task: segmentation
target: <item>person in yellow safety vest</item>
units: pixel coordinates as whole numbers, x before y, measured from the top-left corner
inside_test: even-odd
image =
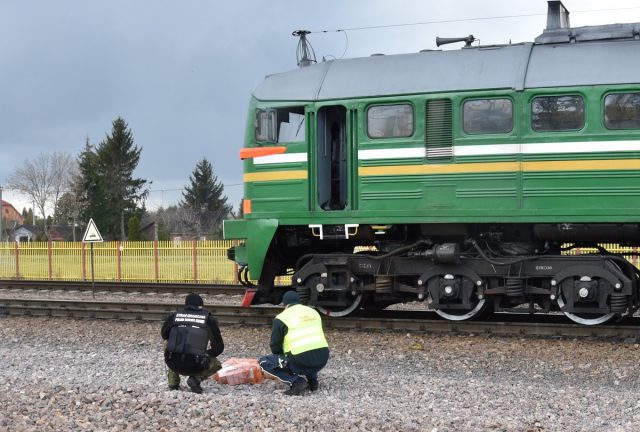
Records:
[[[300,395],[308,388],[312,391],[318,390],[318,373],[326,364],[329,358],[329,351],[328,344],[323,332],[321,317],[315,309],[301,304],[298,295],[295,291],[287,291],[282,298],[286,309],[274,318],[270,346],[273,354],[264,356],[259,359],[259,364],[263,370],[289,385],[286,395]]]

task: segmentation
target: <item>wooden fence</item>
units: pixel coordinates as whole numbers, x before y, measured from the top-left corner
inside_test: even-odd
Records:
[[[227,258],[227,248],[239,243],[235,241],[143,241],[139,242],[129,241],[121,241],[94,243],[93,252],[93,272],[95,281],[152,282],[175,282],[237,284],[237,265]],[[91,245],[80,242],[43,242],[21,243],[1,242],[0,247],[0,279],[62,280],[91,280]]]

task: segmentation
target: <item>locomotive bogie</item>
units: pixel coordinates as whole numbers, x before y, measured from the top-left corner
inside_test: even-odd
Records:
[[[474,251],[468,249],[458,257],[457,262],[438,263],[436,254],[417,254],[412,257],[391,257],[381,259],[377,256],[353,254],[315,254],[292,276],[293,286],[307,303],[338,315],[346,315],[371,297],[389,304],[408,301],[426,301],[425,308],[432,309],[445,318],[455,320],[467,319],[477,316],[488,307],[495,311],[504,311],[518,306],[529,305],[531,311],[548,311],[555,307],[573,320],[585,324],[597,324],[634,311],[638,306],[637,292],[638,288],[634,269],[618,257],[605,255],[555,256],[522,256],[512,262],[497,262],[479,257],[469,257]]]

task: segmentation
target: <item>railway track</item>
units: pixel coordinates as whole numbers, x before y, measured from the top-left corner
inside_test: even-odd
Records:
[[[514,336],[559,337],[589,337],[640,342],[640,318],[634,318],[617,324],[596,326],[582,326],[570,323],[561,315],[541,315],[532,317],[528,315],[495,314],[485,321],[471,321],[453,322],[440,319],[433,313],[422,311],[390,311],[386,310],[374,313],[364,313],[353,316],[338,318],[323,317],[325,328],[342,329],[410,331],[437,333]],[[41,300],[6,299],[0,297],[0,316],[29,316],[160,321],[180,306],[173,303],[145,303],[93,301]],[[282,307],[263,307],[243,308],[235,306],[213,304],[206,306],[217,318],[222,325],[246,325],[269,326]]]
[[[37,280],[13,280],[5,279],[0,281],[0,290],[16,290],[63,291],[67,292],[80,291],[88,291],[116,293],[156,293],[158,294],[163,293],[184,294],[196,291],[202,294],[216,295],[216,294],[239,295],[244,294],[245,288],[239,285],[209,284],[165,283],[141,282],[95,282],[93,283],[85,281],[59,281]]]

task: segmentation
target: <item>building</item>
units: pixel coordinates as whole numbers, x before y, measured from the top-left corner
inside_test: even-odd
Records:
[[[6,201],[0,200],[1,205],[0,209],[2,216],[2,223],[0,235],[1,238],[6,238],[9,232],[10,232],[15,228],[22,225],[24,222],[23,218],[13,205]]]
[[[5,235],[9,239],[20,243],[24,242],[41,241],[39,240],[46,241],[46,237],[42,226],[25,225],[21,225],[16,227]],[[57,241],[74,241],[73,226],[54,225],[49,227],[49,240],[54,242]],[[76,233],[80,236],[81,236],[81,233]]]
[[[39,233],[38,231],[43,231],[37,227],[26,225],[22,225],[13,230],[9,237],[11,241],[22,242],[28,242],[35,241]]]

